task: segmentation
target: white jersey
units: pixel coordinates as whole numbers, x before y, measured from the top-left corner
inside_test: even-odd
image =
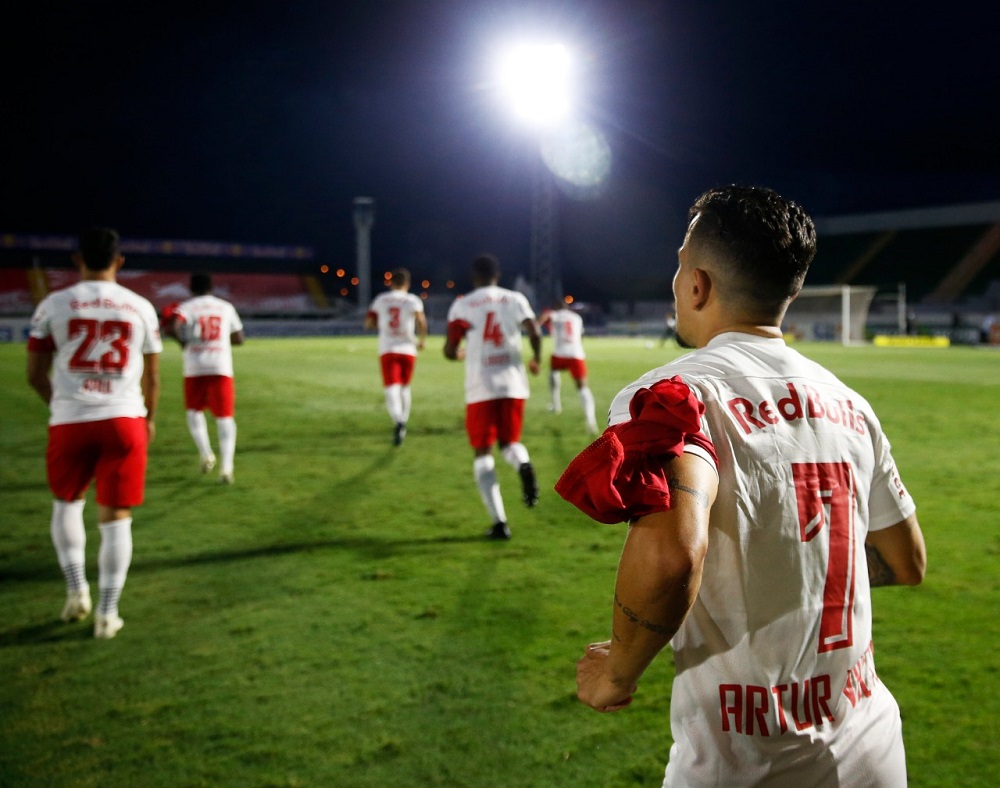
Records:
[[[117,418],[145,417],[147,413],[141,387],[145,354],[161,353],[162,348],[156,311],[149,301],[115,282],[101,281],[83,281],[75,285],[52,293],[39,304],[32,317],[28,349],[53,352],[52,391],[49,425],[96,421]]]
[[[193,377],[214,375],[233,377],[231,334],[243,330],[243,324],[234,307],[229,302],[210,294],[192,297],[178,306],[176,313],[187,325],[187,339],[183,353],[183,377]]]
[[[466,340],[465,375],[465,400],[467,404],[504,398],[527,399],[530,393],[526,372],[522,359],[522,322],[527,319],[534,319],[534,313],[524,294],[496,286],[481,287],[458,299],[450,307],[447,320],[449,337],[464,336]]]
[[[672,747],[664,785],[873,785],[906,784],[899,713],[894,699],[876,675],[873,657],[871,600],[864,541],[868,532],[897,524],[915,511],[915,503],[902,485],[881,426],[868,402],[829,372],[776,339],[731,332],[715,337],[707,346],[651,372],[622,391],[611,404],[610,423],[628,420],[628,404],[637,389],[678,374],[706,406],[702,427],[718,452],[719,493],[711,514],[709,545],[701,588],[691,612],[672,641],[676,670],[671,706]],[[886,784],[885,769],[897,769]]]
[[[389,290],[376,295],[369,308],[368,315],[377,321],[378,333],[378,348],[380,356],[388,353],[417,356],[417,339],[415,331],[415,314],[424,312],[423,302],[417,295],[399,290]]]
[[[559,309],[548,313],[545,321],[549,326],[554,346],[552,352],[552,356],[561,358],[584,359],[585,355],[582,342],[582,338],[584,331],[583,321],[580,315],[568,309]]]

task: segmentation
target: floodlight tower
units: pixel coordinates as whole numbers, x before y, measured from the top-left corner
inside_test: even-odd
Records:
[[[566,121],[571,111],[571,57],[566,47],[557,43],[529,43],[516,45],[505,51],[498,66],[498,83],[516,117],[540,138]],[[561,295],[557,244],[558,228],[557,197],[553,178],[540,158],[535,165],[532,188],[531,236],[531,276],[538,308],[545,308]]]
[[[358,291],[358,310],[366,310],[371,300],[371,231],[375,218],[375,200],[370,197],[356,197],[353,201],[353,219],[356,230],[356,266],[359,280]]]
[[[541,311],[549,307],[562,295],[559,271],[558,244],[558,212],[554,179],[540,160],[536,164],[533,178],[531,216],[531,239],[530,256],[531,280],[534,287],[537,310]]]

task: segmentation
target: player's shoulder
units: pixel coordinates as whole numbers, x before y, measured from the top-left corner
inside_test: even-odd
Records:
[[[107,289],[109,292],[114,294],[115,299],[129,304],[135,308],[147,309],[152,310],[155,314],[155,309],[149,299],[132,289],[125,286],[118,282],[108,283],[113,286]]]

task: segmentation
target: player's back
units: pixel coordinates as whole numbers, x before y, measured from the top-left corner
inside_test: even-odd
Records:
[[[753,775],[775,774],[804,756],[797,748],[808,749],[823,767],[821,753],[835,738],[855,739],[873,720],[893,718],[895,703],[876,678],[871,650],[870,596],[863,543],[872,518],[879,527],[902,520],[913,503],[892,483],[895,472],[879,423],[867,402],[827,371],[776,340],[730,333],[650,374],[629,388],[630,392],[652,379],[681,375],[705,405],[704,428],[719,455],[719,494],[713,508],[702,585],[692,611],[672,642],[677,670],[671,713],[677,749],[671,753],[672,767],[688,775],[708,775],[698,758],[709,751],[721,754],[707,762],[716,780],[730,773],[735,784],[752,784]],[[632,395],[623,393],[612,406],[612,421],[618,413]],[[860,759],[875,740],[870,735],[866,744],[854,744]]]
[[[177,314],[184,323],[184,375],[188,377],[202,375],[216,375],[233,376],[233,367],[230,336],[235,332],[242,330],[242,323],[232,303],[211,294],[202,294],[187,300],[177,308]]]
[[[581,317],[568,309],[560,309],[552,311],[549,316],[550,332],[553,342],[552,355],[563,358],[585,358],[582,341],[583,329],[583,322]]]
[[[530,393],[523,364],[521,328],[525,319],[535,317],[525,297],[520,293],[496,286],[484,286],[454,301],[449,311],[448,319],[450,335],[457,325],[466,339],[466,402],[473,402],[502,398],[527,398]]]
[[[414,294],[399,290],[390,290],[379,294],[373,301],[369,311],[376,315],[379,339],[379,353],[397,353],[411,355],[416,355],[417,350],[416,346],[415,315],[423,310],[422,300]]]
[[[145,416],[141,385],[145,354],[162,350],[155,310],[148,300],[115,282],[88,280],[50,294],[40,305],[33,316],[29,348],[46,349],[53,351],[51,424]]]

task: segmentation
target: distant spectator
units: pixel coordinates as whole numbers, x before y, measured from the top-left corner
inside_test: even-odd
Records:
[[[989,313],[984,318],[981,324],[980,331],[980,338],[983,343],[992,343],[992,334],[996,319],[994,313]]]
[[[666,313],[664,329],[660,339],[660,345],[663,346],[667,341],[675,338],[676,328],[676,319],[674,311],[672,310]]]

